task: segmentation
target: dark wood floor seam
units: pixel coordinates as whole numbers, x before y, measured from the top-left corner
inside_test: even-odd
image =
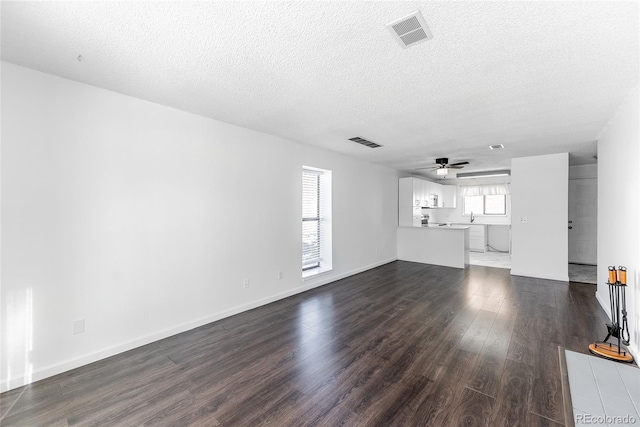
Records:
[[[12,408],[17,404],[28,388],[30,386],[24,386],[18,395],[12,402],[8,408],[4,411],[0,417],[0,424],[1,426],[1,421],[10,414]]]
[[[553,419],[540,414],[534,411],[531,411],[531,413],[539,417],[552,422],[564,425],[566,425],[564,421],[562,420]]]
[[[495,399],[494,397],[480,391],[474,389],[474,388],[467,386],[465,388],[476,393],[478,393],[493,399]]]

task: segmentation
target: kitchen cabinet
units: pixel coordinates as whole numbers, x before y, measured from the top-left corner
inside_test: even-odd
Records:
[[[440,207],[447,208],[455,208],[457,205],[457,185],[442,185],[443,191],[442,203]]]
[[[413,226],[414,208],[417,208],[418,204],[415,196],[413,178],[399,178],[398,196],[399,196],[398,204],[399,226]]]
[[[420,206],[424,207],[428,206],[428,204],[429,182],[423,180],[415,179],[414,178],[415,185],[417,185],[419,193]]]
[[[452,208],[456,207],[457,189],[456,185],[445,185],[413,177],[399,178],[399,225],[410,225],[414,222],[414,218],[417,214],[413,207],[444,208]]]
[[[486,252],[487,241],[486,238],[486,225],[470,225],[469,234],[469,250],[475,252]]]
[[[434,182],[434,186],[432,190],[432,194],[436,196],[435,199],[432,198],[433,203],[432,203],[431,207],[442,207],[443,199],[443,185]]]
[[[440,185],[436,183],[424,180],[418,180],[421,184],[423,191],[422,196],[423,194],[422,202],[421,206],[432,208],[438,207],[434,200],[433,196],[438,194]]]
[[[431,194],[437,191],[439,184],[416,178],[408,177],[399,179],[398,195],[399,217],[399,226],[421,226],[420,216],[422,212],[419,210],[423,207],[434,207],[430,204]]]
[[[423,201],[422,206],[426,207],[430,207],[431,206],[430,201],[430,196],[433,183],[429,182],[430,181],[418,180],[420,181],[422,186],[423,186]]]

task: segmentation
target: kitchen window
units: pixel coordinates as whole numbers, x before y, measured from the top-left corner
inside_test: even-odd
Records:
[[[331,171],[308,167],[303,167],[302,174],[302,268],[303,278],[331,270],[332,256],[331,243],[332,239],[331,230]]]
[[[506,215],[506,195],[486,195],[482,196],[464,196],[464,215],[469,215],[473,212],[474,215]]]

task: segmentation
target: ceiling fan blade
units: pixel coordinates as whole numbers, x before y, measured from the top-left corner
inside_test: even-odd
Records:
[[[417,168],[413,170],[432,170],[439,169],[439,167],[424,167],[422,168]]]
[[[447,168],[452,169],[461,169],[465,166],[447,166]]]
[[[463,161],[465,162],[459,162],[447,165],[451,167],[452,166],[465,165],[470,163],[467,161]]]

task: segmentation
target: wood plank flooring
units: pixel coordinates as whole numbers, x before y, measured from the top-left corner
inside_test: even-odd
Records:
[[[510,276],[509,271],[473,265],[464,270],[397,261],[307,292],[189,331],[0,395],[0,426],[256,426],[260,425],[283,426],[556,426],[564,424],[561,379],[557,345],[586,354],[588,342],[605,337],[605,315],[594,298],[595,286]]]

